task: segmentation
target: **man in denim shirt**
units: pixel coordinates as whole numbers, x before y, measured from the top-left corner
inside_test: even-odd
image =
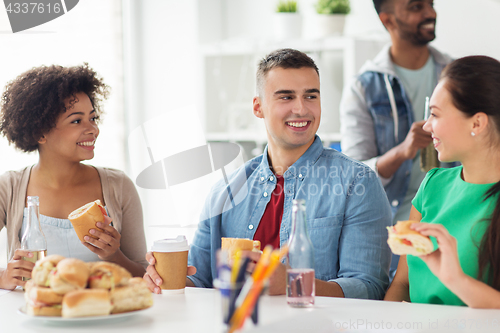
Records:
[[[308,228],[315,252],[316,295],[358,298],[382,299],[388,284],[388,274],[390,259],[386,227],[391,224],[390,206],[378,178],[370,168],[332,149],[325,149],[316,133],[319,126],[321,114],[319,72],[312,59],[297,50],[283,49],[272,53],[260,62],[257,74],[257,87],[258,95],[253,102],[253,111],[256,116],[263,119],[267,130],[268,144],[263,154],[251,160],[228,177],[229,187],[222,181],[215,185],[206,201],[199,226],[189,251],[189,265],[196,267],[196,272],[188,278],[187,285],[202,287],[212,287],[212,281],[216,274],[216,251],[221,247],[221,237],[253,238],[281,247],[287,243],[291,230],[291,211],[293,199],[305,199]],[[281,264],[271,279],[269,294],[285,294],[285,266]],[[149,265],[146,278],[152,290],[160,292],[153,283],[158,277],[153,267]],[[257,260],[260,254],[250,253],[252,259]],[[148,262],[155,263],[149,253]],[[195,271],[191,266],[189,275]],[[275,237],[268,237],[275,232]]]

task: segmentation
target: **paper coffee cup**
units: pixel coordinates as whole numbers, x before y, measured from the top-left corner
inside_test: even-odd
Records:
[[[189,246],[185,236],[178,236],[177,238],[171,239],[166,239],[155,241],[151,249],[156,262],[155,265],[155,269],[163,280],[163,284],[160,286],[164,293],[171,294],[184,293],[187,273],[187,265]]]

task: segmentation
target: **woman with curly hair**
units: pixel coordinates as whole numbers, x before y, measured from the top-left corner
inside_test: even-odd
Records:
[[[395,277],[385,296],[385,300],[452,305],[466,305],[476,308],[500,308],[500,61],[484,56],[471,56],[455,60],[445,68],[430,100],[431,115],[423,128],[432,134],[434,145],[440,161],[447,162],[459,161],[463,165],[453,168],[435,168],[428,172],[412,202],[410,220],[428,222],[411,224],[411,228],[426,236],[431,236],[435,245],[435,252],[418,257],[410,255],[401,256]]]
[[[0,288],[9,289],[24,285],[22,277],[30,277],[34,264],[21,258],[32,257],[31,252],[20,250],[20,240],[27,223],[27,213],[26,202],[27,196],[38,196],[40,201],[40,222],[47,241],[47,254],[58,254],[87,261],[105,260],[117,263],[129,270],[135,276],[143,276],[147,264],[144,258],[146,251],[141,203],[133,183],[123,172],[108,168],[94,167],[80,162],[94,158],[94,146],[99,134],[98,122],[101,111],[100,102],[108,96],[108,88],[96,72],[86,65],[76,67],[44,66],[31,69],[7,84],[1,100],[0,131],[16,148],[26,152],[38,151],[38,163],[18,171],[10,171],[0,176],[0,229],[7,228],[9,262],[6,268],[0,268]],[[85,237],[86,242],[80,242],[67,216],[75,209],[97,199],[102,202],[109,215],[104,224],[98,223],[103,232],[96,229],[89,231],[99,239]]]

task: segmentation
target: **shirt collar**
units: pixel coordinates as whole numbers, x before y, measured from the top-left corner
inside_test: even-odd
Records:
[[[283,177],[286,179],[292,177],[302,179],[306,176],[307,170],[309,167],[315,164],[321,155],[324,149],[321,140],[318,135],[315,135],[315,139],[311,145],[301,157],[284,173]],[[269,166],[268,153],[268,146],[266,146],[261,163],[259,167],[259,182],[263,183],[270,180],[271,176],[273,177],[273,181],[276,182],[276,178],[271,170]]]

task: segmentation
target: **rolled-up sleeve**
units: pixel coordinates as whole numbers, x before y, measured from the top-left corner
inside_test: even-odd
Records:
[[[350,186],[346,202],[344,221],[340,238],[339,251],[339,265],[338,278],[331,280],[339,284],[347,298],[382,299],[388,286],[389,280],[389,270],[391,255],[387,242],[387,227],[391,225],[392,216],[388,200],[380,181],[373,171],[365,168],[366,173],[357,175]]]
[[[341,141],[342,152],[348,156],[367,164],[378,176],[377,163],[379,157],[376,142],[375,129],[373,119],[368,109],[367,103],[365,98],[364,89],[359,80],[353,79],[343,93],[340,105]],[[380,177],[383,186],[386,186],[392,180],[392,176],[389,178]]]

